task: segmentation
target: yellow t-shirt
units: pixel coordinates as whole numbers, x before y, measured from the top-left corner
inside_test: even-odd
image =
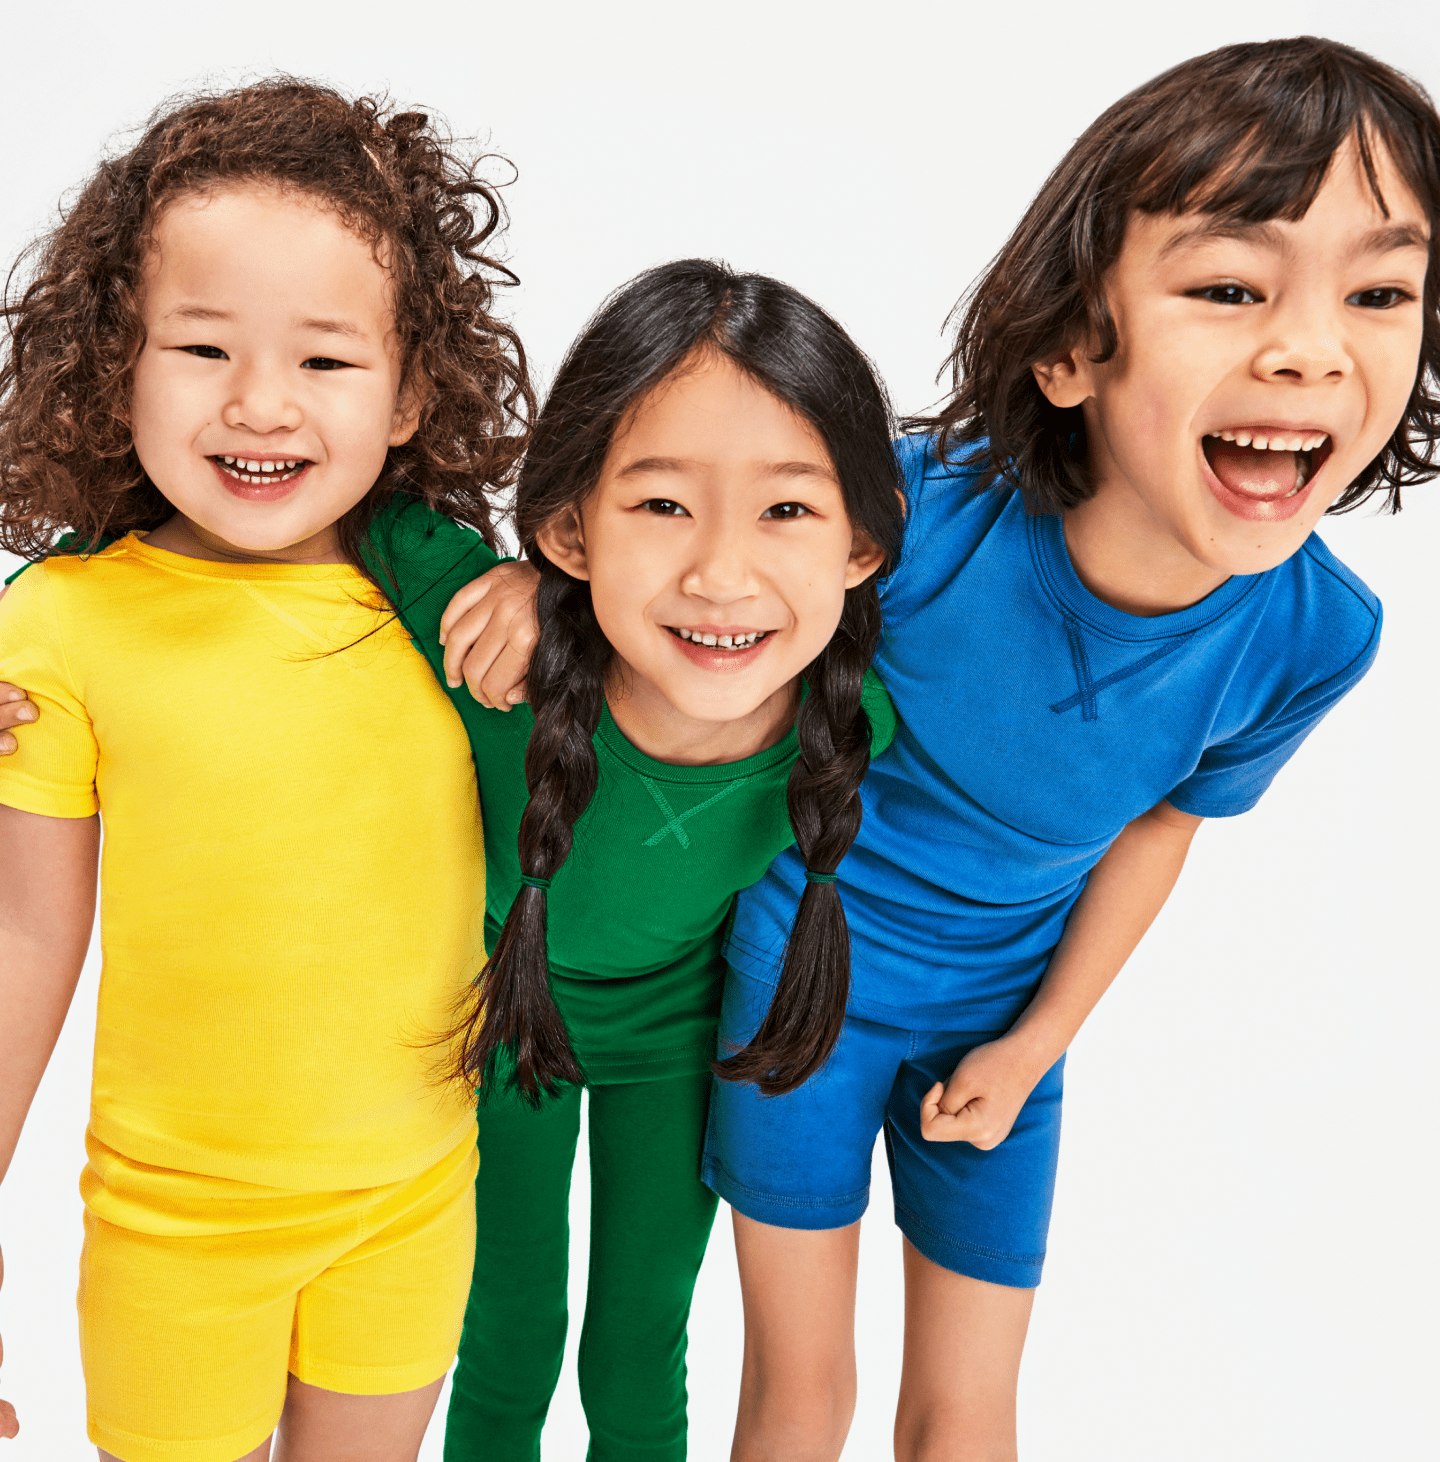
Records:
[[[133,534],[87,560],[57,556],[23,574],[0,603],[0,676],[28,688],[42,713],[13,756],[0,759],[0,802],[48,817],[102,816],[101,917],[103,956],[90,1124],[99,1141],[142,1163],[304,1191],[372,1186],[415,1176],[461,1143],[474,1121],[470,1102],[436,1079],[437,1047],[460,990],[483,964],[484,863],[474,764],[461,720],[399,623],[375,610],[376,591],[350,566],[216,564],[155,549]]]

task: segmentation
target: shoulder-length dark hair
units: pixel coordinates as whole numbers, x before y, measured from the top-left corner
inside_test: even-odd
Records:
[[[144,342],[140,295],[144,262],[156,220],[167,205],[185,194],[250,183],[273,185],[314,198],[383,251],[392,282],[404,380],[425,398],[418,427],[408,443],[391,449],[375,487],[338,523],[341,551],[358,567],[364,532],[380,507],[400,488],[494,540],[489,493],[512,480],[533,403],[524,355],[515,331],[493,313],[496,287],[515,282],[514,274],[486,249],[505,221],[498,194],[424,113],[392,110],[373,98],[348,99],[329,87],[285,76],[242,88],[182,99],[157,112],[133,147],[99,166],[55,230],[36,244],[24,289],[17,284],[26,255],[12,268],[1,310],[9,326],[8,349],[0,363],[0,546],[27,558],[43,557],[63,531],[73,531],[81,545],[157,526],[175,511],[146,476],[133,447],[129,415],[133,367]]]
[[[707,350],[729,360],[814,426],[832,458],[850,523],[884,551],[884,574],[898,557],[903,524],[899,474],[890,443],[892,418],[885,391],[867,359],[834,320],[796,290],[766,276],[736,273],[716,262],[686,259],[647,271],[610,297],[572,347],[537,420],[521,472],[514,511],[524,551],[540,570],[537,610],[540,627],[526,682],[535,721],[524,764],[530,798],[518,834],[523,883],[486,967],[472,988],[456,1030],[456,1077],[482,1089],[508,1068],[510,1085],[530,1098],[583,1077],[549,986],[545,885],[571,852],[573,825],[596,791],[597,762],[594,744],[612,651],[595,618],[588,583],[572,578],[542,554],[536,534],[562,512],[578,509],[595,487],[618,425],[645,394]],[[787,784],[790,820],[808,871],[830,875],[848,850],[862,820],[859,787],[869,762],[870,726],[861,704],[862,681],[879,639],[880,611],[875,575],[846,592],[840,624],[828,645],[803,673],[809,689],[796,721],[800,753]],[[849,990],[849,938],[843,909],[833,882],[806,882],[772,1007],[751,1044],[715,1067],[725,1079],[753,1081],[772,1095],[797,1086],[820,1066],[838,1038]]]
[[[954,395],[936,414],[907,419],[906,427],[938,433],[938,451],[984,449],[990,483],[1019,487],[1031,512],[1058,513],[1085,500],[1095,491],[1086,469],[1086,436],[1081,410],[1050,405],[1033,378],[1032,367],[1093,339],[1096,363],[1112,358],[1119,341],[1105,295],[1105,277],[1118,258],[1132,211],[1155,214],[1199,211],[1243,223],[1301,219],[1319,192],[1336,151],[1352,137],[1376,203],[1389,216],[1374,164],[1378,149],[1387,154],[1435,227],[1440,218],[1440,121],[1424,89],[1392,68],[1332,39],[1300,38],[1226,47],[1180,64],[1113,104],[1083,133],[1045,183],[988,270],[957,307],[958,329],[948,361]],[[1440,422],[1440,254],[1432,243],[1423,301],[1424,323],[1419,370],[1405,414],[1383,450],[1339,496],[1329,512],[1348,511],[1376,493],[1385,493],[1388,511],[1399,511],[1401,488],[1433,477]]]

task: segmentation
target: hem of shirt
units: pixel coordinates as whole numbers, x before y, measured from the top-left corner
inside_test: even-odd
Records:
[[[1017,996],[896,1006],[852,993],[847,1004],[846,1015],[892,1029],[967,1032],[1007,1031],[1032,1000],[1036,990],[1031,989]],[[778,977],[759,974],[740,966],[730,959],[729,963],[732,976],[772,990],[778,985]]]
[[[1241,802],[1207,802],[1202,799],[1178,799],[1172,795],[1164,799],[1174,808],[1189,815],[1206,818],[1238,816],[1253,809],[1261,799],[1258,796]]]
[[[277,1158],[219,1150],[200,1144],[145,1131],[91,1109],[89,1129],[99,1141],[135,1163],[298,1192],[325,1192],[372,1188],[410,1180],[439,1163],[463,1143],[474,1140],[478,1130],[472,1110],[443,1137],[384,1162],[327,1164],[307,1157]]]
[[[93,792],[59,792],[16,769],[6,769],[0,776],[0,803],[18,810],[38,815],[76,820],[91,817],[99,811],[98,801]]]
[[[588,1086],[635,1084],[709,1073],[715,1053],[714,1040],[704,1046],[694,1046],[659,1052],[629,1054],[607,1057],[602,1060],[586,1059],[583,1053],[578,1053]]]

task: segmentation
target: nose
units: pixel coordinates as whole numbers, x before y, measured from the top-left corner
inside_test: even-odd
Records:
[[[227,427],[247,429],[257,435],[298,428],[302,420],[302,412],[281,371],[263,364],[252,364],[233,377],[231,394],[222,411],[222,419]]]
[[[730,604],[752,596],[755,591],[752,557],[747,550],[747,537],[740,522],[725,518],[705,526],[692,542],[692,554],[689,564],[681,577],[681,588],[684,593],[718,604]]]
[[[1353,371],[1353,361],[1348,349],[1343,314],[1312,295],[1297,297],[1272,318],[1272,331],[1254,360],[1254,371],[1262,379],[1304,384],[1343,380]]]

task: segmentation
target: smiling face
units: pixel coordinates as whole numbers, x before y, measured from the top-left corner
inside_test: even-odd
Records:
[[[1390,217],[1382,213],[1363,175],[1353,140],[1335,156],[1325,182],[1303,219],[1240,225],[1202,214],[1133,216],[1107,286],[1120,346],[1111,361],[1096,365],[1083,347],[1034,369],[1041,388],[1055,405],[1083,407],[1095,495],[1066,515],[1066,536],[1077,573],[1101,598],[1138,613],[1157,613],[1191,604],[1233,574],[1253,574],[1277,565],[1296,551],[1330,504],[1383,448],[1407,407],[1418,367],[1429,230],[1424,211],[1383,152],[1374,159]]]
[[[850,525],[830,455],[813,427],[724,357],[708,352],[681,367],[633,407],[610,445],[598,483],[578,512],[564,514],[536,535],[546,556],[573,576],[589,580],[595,616],[616,654],[614,712],[625,733],[654,756],[698,737],[716,754],[696,759],[729,760],[745,754],[748,740],[768,741],[793,713],[797,676],[827,645],[840,620],[845,592],[877,570],[882,555]],[[718,744],[713,735],[719,726],[732,727],[736,735]]]
[[[248,186],[181,197],[158,218],[145,274],[142,310],[147,339],[135,366],[131,410],[134,445],[145,471],[179,516],[150,536],[160,545],[207,555],[336,561],[334,525],[375,484],[389,447],[409,439],[415,415],[401,410],[401,365],[387,276],[369,244],[329,211],[301,195]]]

